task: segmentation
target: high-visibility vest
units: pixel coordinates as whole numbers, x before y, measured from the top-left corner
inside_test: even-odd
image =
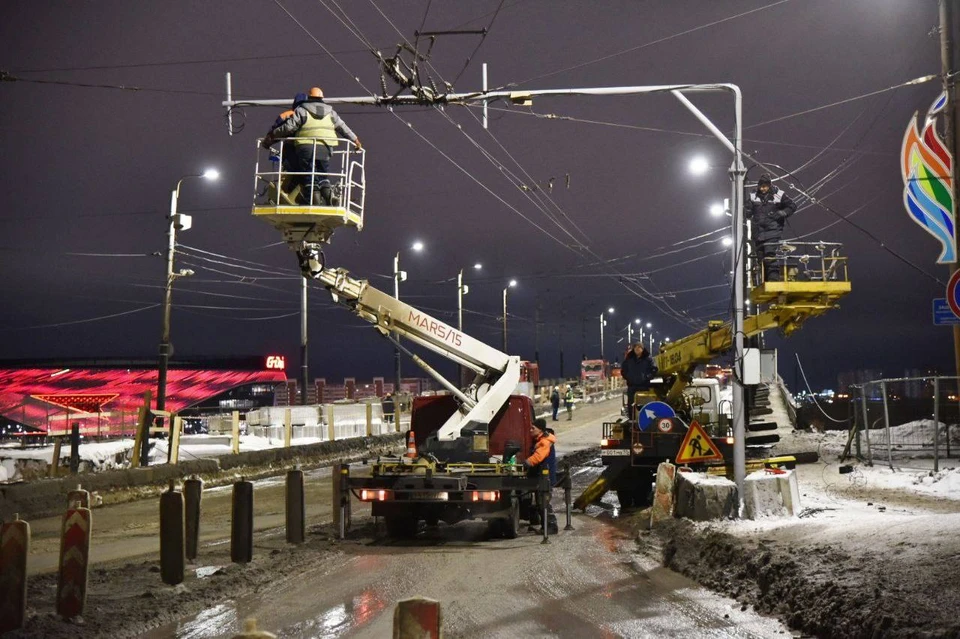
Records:
[[[320,141],[331,147],[336,147],[338,143],[336,131],[333,122],[332,113],[321,118],[316,116],[308,111],[308,115],[307,119],[295,135],[297,145],[306,144],[312,144],[314,140]]]

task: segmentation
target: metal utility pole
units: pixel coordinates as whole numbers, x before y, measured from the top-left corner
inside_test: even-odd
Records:
[[[463,296],[469,293],[469,287],[463,283],[463,269],[460,269],[457,280],[458,296],[458,329],[462,334],[463,330],[463,326],[462,322],[463,318]],[[458,381],[457,388],[463,388],[463,366],[458,364]]]
[[[945,134],[944,139],[953,157],[952,179],[954,187],[953,191],[954,213],[957,212],[958,180],[960,176],[960,154],[960,105],[957,101],[956,87],[954,75],[960,67],[956,47],[958,38],[960,38],[960,9],[958,0],[939,0],[941,59],[943,87],[947,94],[947,104],[945,110]],[[960,376],[960,325],[956,324],[952,326],[954,350],[955,369]],[[950,277],[960,268],[960,263],[956,262],[949,266]],[[955,224],[955,240],[960,246],[960,228]]]
[[[399,395],[401,388],[401,356],[399,346],[395,346],[394,351],[395,382],[394,389],[394,400],[395,406],[399,406]],[[405,273],[400,270],[399,265],[399,251],[395,256],[393,265],[394,287],[394,295],[395,299],[399,300],[399,286],[401,278],[405,279]],[[399,336],[396,336],[397,341],[399,344]]]
[[[309,376],[308,375],[308,311],[307,307],[308,293],[308,281],[306,277],[301,277],[301,335],[300,358],[300,365],[301,405],[307,405],[308,401],[307,392]]]
[[[502,294],[502,350],[505,354],[507,351],[507,294],[508,288],[504,287]]]
[[[535,319],[535,349],[534,360],[539,367],[540,362],[539,357],[539,340],[540,318],[541,302],[540,302],[539,293],[536,298]]]
[[[605,326],[604,314],[602,311],[599,316],[600,345],[600,359],[605,361],[604,348],[604,324]]]

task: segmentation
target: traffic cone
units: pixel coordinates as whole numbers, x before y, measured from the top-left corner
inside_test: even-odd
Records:
[[[414,430],[409,430],[407,438],[407,447],[406,452],[404,456],[407,458],[414,459],[418,457],[417,448],[416,444]]]

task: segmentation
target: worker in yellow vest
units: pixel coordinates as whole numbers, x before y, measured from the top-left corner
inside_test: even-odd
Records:
[[[296,107],[293,114],[276,127],[264,138],[262,145],[267,148],[276,140],[282,138],[294,138],[295,154],[301,187],[298,203],[306,205],[333,206],[340,204],[335,202],[330,177],[330,161],[332,150],[338,146],[338,134],[354,143],[358,149],[362,148],[360,141],[332,107],[323,101],[323,92],[319,87],[312,87],[305,102]]]

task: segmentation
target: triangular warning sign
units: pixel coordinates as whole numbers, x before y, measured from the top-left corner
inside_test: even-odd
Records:
[[[690,425],[676,458],[676,464],[686,464],[714,460],[722,460],[723,456],[714,443],[697,421],[693,421]]]

